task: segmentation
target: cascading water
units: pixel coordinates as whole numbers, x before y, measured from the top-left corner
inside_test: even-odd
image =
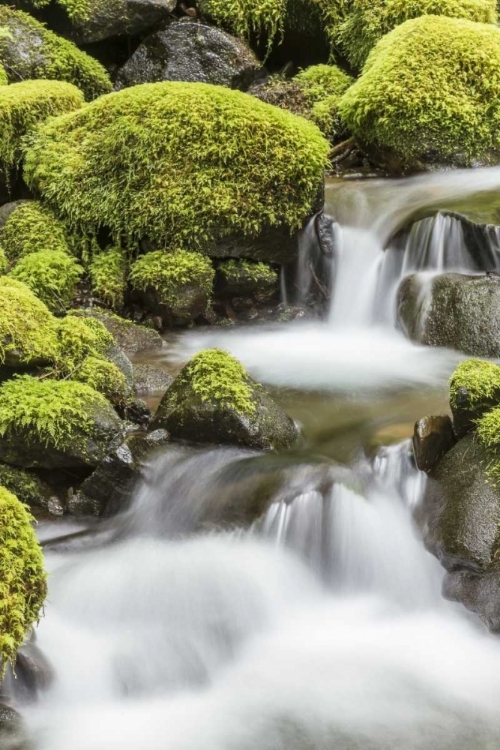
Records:
[[[409,180],[337,185],[329,190],[328,205],[337,220],[342,249],[337,259],[330,320],[278,328],[183,334],[169,355],[182,361],[200,347],[216,345],[231,349],[262,382],[299,389],[290,401],[304,427],[305,444],[294,453],[274,457],[243,450],[171,446],[155,459],[130,508],[106,527],[106,534],[85,551],[58,552],[55,544],[47,557],[51,575],[47,612],[38,629],[38,642],[57,675],[51,689],[24,710],[36,750],[251,750],[496,750],[500,741],[500,644],[474,619],[440,597],[441,567],[423,548],[411,517],[422,496],[425,479],[414,467],[408,441],[375,450],[371,441],[387,425],[406,429],[431,399],[444,399],[444,384],[458,356],[414,346],[390,327],[375,326],[389,320],[388,303],[396,281],[408,271],[474,267],[460,228],[453,216],[424,217],[427,210],[454,208],[448,202],[500,186],[500,170],[477,170],[470,174],[453,173]],[[421,218],[408,235],[397,234],[414,215]],[[492,238],[490,263],[498,251]]]

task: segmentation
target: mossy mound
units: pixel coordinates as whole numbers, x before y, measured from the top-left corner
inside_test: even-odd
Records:
[[[37,80],[35,81],[25,81],[7,86],[0,86],[0,171],[8,177],[10,171],[20,165],[22,158],[22,151],[21,147],[22,139],[32,128],[50,116],[59,114],[80,108],[83,102],[83,97],[80,91],[71,84],[60,81]],[[0,16],[3,7],[0,5]]]
[[[261,386],[252,381],[241,364],[225,351],[213,349],[200,352],[186,365],[170,387],[161,402],[150,429],[166,429],[174,438],[196,442],[232,444],[267,450],[287,448],[297,440],[298,434],[295,424],[264,391]]]
[[[475,427],[477,421],[485,413],[500,403],[500,367],[488,361],[477,359],[471,359],[463,362],[457,367],[450,379],[450,405],[453,413],[455,430],[458,435],[462,436]]]
[[[35,473],[4,464],[0,464],[0,486],[4,487],[15,495],[22,502],[28,505],[38,507],[46,507],[50,498],[52,493],[49,486],[38,477]]]
[[[118,368],[114,363],[98,357],[88,356],[76,370],[72,374],[72,380],[84,383],[105,396],[110,401],[115,404],[120,404],[124,402],[129,392],[124,374]]]
[[[49,309],[55,312],[64,312],[75,297],[77,285],[84,270],[73,257],[61,250],[43,250],[26,255],[19,260],[8,276],[26,284],[39,299],[46,304]]]
[[[151,328],[142,325],[138,325],[106,310],[100,309],[95,307],[71,311],[70,315],[86,319],[94,319],[102,323],[119,347],[129,356],[144,351],[155,349],[161,349],[163,345],[163,341],[159,334]]]
[[[493,24],[497,19],[496,0],[353,0],[349,13],[339,28],[337,38],[343,52],[354,69],[362,68],[371,50],[383,36],[404,22],[425,15],[445,16],[455,18],[461,18],[475,22]]]
[[[55,329],[55,320],[47,308],[30,290],[26,285],[6,277],[0,277],[0,364],[14,367],[47,363],[55,359],[58,352]]]
[[[5,31],[0,38],[0,61],[4,66],[12,83],[19,81],[42,78],[71,83],[78,87],[84,94],[87,100],[91,100],[103,94],[110,92],[112,88],[109,77],[101,64],[68,41],[59,37],[27,13],[14,10],[5,5],[0,5],[0,25]]]
[[[38,129],[27,154],[25,176],[31,186],[38,189],[68,225],[87,234],[95,234],[103,227],[107,227],[117,243],[122,237],[130,243],[145,237],[160,247],[183,246],[189,249],[206,248],[220,239],[234,234],[255,237],[268,226],[297,230],[312,211],[321,184],[329,146],[314,125],[256,100],[240,92],[204,84],[169,82],[136,86],[97,100],[79,112],[55,119]]]
[[[48,207],[43,205],[38,201],[19,201],[12,204],[7,204],[8,212],[5,220],[2,224],[2,212],[6,207],[0,208],[0,245],[9,261],[15,261],[28,254],[43,251],[54,251],[66,253],[70,252],[67,238],[63,225]]]
[[[474,164],[496,162],[500,156],[500,29],[492,25],[475,23],[467,20],[435,16],[424,16],[406,22],[385,36],[370,54],[360,79],[345,93],[340,102],[340,112],[348,127],[374,159],[397,170],[413,170],[437,163],[467,166]]]
[[[288,0],[201,0],[200,7],[203,13],[222,26],[231,30],[237,36],[248,39],[254,36],[266,36],[270,45],[277,35],[283,34],[285,19],[287,14]]]
[[[27,468],[56,468],[86,466],[97,466],[111,449],[118,446],[123,437],[122,423],[104,396],[85,384],[67,380],[38,379],[25,375],[16,377],[3,383],[0,387],[0,461]]]
[[[256,263],[244,260],[230,259],[219,264],[217,270],[217,278],[215,288],[215,295],[219,297],[237,297],[252,296],[267,297],[276,290],[278,282],[278,272],[265,263]]]
[[[27,510],[12,493],[0,486],[0,678],[3,677],[8,664],[14,662],[17,649],[21,646],[30,627],[39,620],[47,591],[46,576],[44,569],[43,555],[32,526],[33,519]]]
[[[117,247],[113,247],[94,255],[89,267],[89,271],[92,284],[92,291],[99,301],[117,311],[123,307],[126,284],[127,266],[124,251]]]

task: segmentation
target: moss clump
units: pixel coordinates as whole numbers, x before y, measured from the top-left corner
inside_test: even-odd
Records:
[[[267,285],[276,283],[278,278],[277,272],[267,264],[259,262],[255,263],[250,261],[229,259],[220,263],[218,270],[228,282],[233,283],[252,281],[258,286],[260,284]]]
[[[92,434],[94,423],[90,415],[110,408],[103,396],[87,385],[69,380],[38,379],[23,374],[5,382],[0,387],[0,436],[7,437],[24,433],[28,442],[37,441],[43,445],[62,449],[69,443],[75,446],[77,441],[81,443],[81,448],[85,449],[87,440]]]
[[[3,4],[0,8],[0,25],[8,32],[0,36],[0,62],[4,64],[11,82],[22,80],[42,78],[71,83],[80,88],[88,101],[111,91],[112,87],[110,80],[103,66],[90,56],[78,49],[75,45],[51,32],[27,13],[14,10]]]
[[[28,201],[20,203],[10,214],[4,226],[0,228],[0,245],[9,260],[14,261],[26,255],[40,251],[53,251],[69,253],[68,243],[63,225],[54,215],[50,209],[37,201]]]
[[[159,251],[152,252],[138,258],[131,267],[129,279],[133,288],[140,291],[155,290],[157,294],[159,303],[173,308],[182,303],[183,294],[187,287],[194,287],[204,291],[209,299],[211,295],[212,286],[215,273],[209,258],[194,252],[178,250],[170,253]]]
[[[480,24],[465,20],[434,16],[426,16],[405,22],[388,34],[377,44],[368,59],[361,77],[340,99],[340,113],[351,131],[380,161],[396,163],[401,169],[417,169],[430,162],[469,166],[479,161],[487,163],[500,155],[500,29],[492,25]]]
[[[294,79],[302,89],[311,103],[315,103],[333,95],[341,96],[352,84],[354,80],[337,66],[333,65],[319,64],[320,65],[311,66],[299,72]]]
[[[228,28],[238,36],[249,39],[253,36],[266,36],[270,45],[278,34],[283,33],[285,19],[287,12],[288,0],[202,0],[201,4],[202,12],[224,27]]]
[[[10,364],[14,365],[39,361],[51,361],[57,357],[56,323],[54,318],[47,308],[30,290],[26,285],[6,277],[0,277],[0,364]]]
[[[37,80],[17,83],[7,86],[0,86],[0,171],[8,177],[9,172],[20,165],[22,158],[22,138],[39,123],[51,116],[77,109],[82,106],[83,100],[81,92],[70,84],[58,81]]]
[[[463,362],[457,367],[450,379],[449,391],[450,395],[450,403],[453,409],[459,407],[458,397],[460,389],[467,389],[467,401],[472,411],[484,404],[498,398],[500,401],[500,367],[490,362],[477,359],[471,359]]]
[[[487,452],[490,457],[490,461],[485,472],[496,485],[500,482],[500,407],[496,407],[482,416],[477,423],[477,434],[480,442]]]
[[[40,300],[46,304],[49,309],[62,313],[72,301],[75,295],[77,286],[84,269],[76,262],[75,258],[60,250],[43,250],[22,257],[8,276],[26,284]]]
[[[76,230],[95,235],[101,227],[107,227],[118,244],[122,237],[130,243],[147,237],[161,248],[179,244],[189,249],[204,249],[221,238],[236,233],[253,237],[269,226],[298,229],[312,210],[322,178],[329,148],[316,126],[288,113],[266,105],[247,94],[207,84],[168,82],[139,85],[99,99],[77,113],[61,117],[43,125],[32,139],[26,162],[25,177],[31,186],[38,188],[67,224]]]
[[[87,357],[91,357],[103,359],[114,343],[113,338],[101,322],[92,318],[83,318],[69,315],[57,323],[57,339],[59,354],[57,362],[58,368],[64,376],[70,375],[84,362]]]
[[[4,487],[0,487],[0,679],[3,675],[9,663],[13,663],[18,649],[22,644],[29,629],[39,619],[47,591],[42,552],[32,527],[33,518],[19,500]]]
[[[496,0],[353,0],[350,11],[338,31],[337,40],[352,67],[356,69],[362,68],[371,50],[383,36],[405,21],[426,15],[432,15],[466,19],[470,21],[494,24],[497,19]]]
[[[202,402],[215,403],[233,410],[240,414],[250,416],[255,414],[257,407],[253,394],[254,384],[239,361],[223,350],[217,349],[209,349],[202,351],[193,357],[183,369],[175,382],[176,386],[173,398],[177,399],[177,393],[181,393],[184,386],[189,388],[199,397]],[[170,398],[167,391],[166,399]],[[169,409],[174,405],[169,403]]]
[[[8,79],[7,74],[4,67],[0,63],[0,86],[7,85],[8,83]]]
[[[72,373],[72,379],[86,384],[95,390],[104,395],[107,399],[116,404],[123,402],[127,395],[127,385],[125,376],[114,363],[94,356],[88,356]]]
[[[0,485],[16,495],[20,501],[29,505],[38,506],[42,506],[46,505],[50,496],[50,488],[35,474],[19,468],[0,463]]]
[[[68,17],[72,22],[77,24],[87,21],[93,16],[102,13],[109,14],[111,10],[116,8],[116,12],[126,13],[126,2],[123,0],[59,0],[58,4],[65,10]],[[30,0],[29,5],[37,10],[50,4],[50,0]]]
[[[108,305],[114,309],[121,309],[123,306],[126,287],[126,262],[124,253],[119,247],[112,247],[98,254],[94,255],[89,267],[90,276],[92,283],[92,290],[95,296],[103,303]]]

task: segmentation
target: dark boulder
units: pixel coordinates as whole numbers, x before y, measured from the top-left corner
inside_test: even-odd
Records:
[[[456,441],[451,420],[449,416],[428,416],[416,422],[414,430],[413,441],[413,445],[416,464],[419,469],[427,473],[431,472],[437,465],[443,456],[452,448]]]
[[[260,69],[260,63],[246,44],[221,30],[198,22],[180,21],[169,24],[166,29],[159,31],[143,40],[133,55],[119,71],[116,82],[119,89],[138,84],[165,81],[201,82],[245,90],[252,82]]]

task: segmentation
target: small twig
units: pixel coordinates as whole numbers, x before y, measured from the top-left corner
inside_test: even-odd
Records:
[[[350,137],[350,138],[338,144],[334,147],[330,153],[330,157],[334,157],[337,154],[342,152],[355,145],[355,137]]]

